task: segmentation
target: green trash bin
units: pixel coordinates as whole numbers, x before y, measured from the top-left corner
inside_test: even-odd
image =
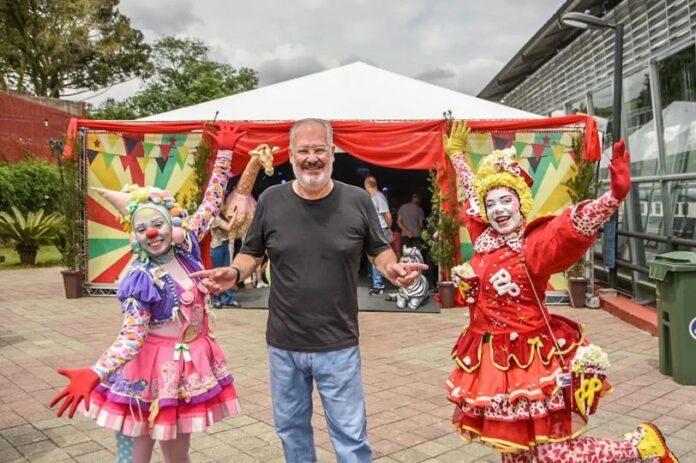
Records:
[[[696,385],[696,323],[696,252],[674,251],[655,256],[655,259],[649,262],[649,277],[656,280],[659,335],[659,366],[662,373],[673,377],[677,383],[687,385]]]

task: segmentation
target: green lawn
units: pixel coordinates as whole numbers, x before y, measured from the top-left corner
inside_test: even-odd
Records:
[[[52,245],[42,245],[38,251],[36,262],[37,267],[57,266],[61,265],[61,257],[59,251]],[[0,271],[2,270],[22,268],[29,268],[28,266],[24,266],[19,263],[19,256],[12,246],[0,246],[0,256],[5,256],[5,261],[0,263]]]

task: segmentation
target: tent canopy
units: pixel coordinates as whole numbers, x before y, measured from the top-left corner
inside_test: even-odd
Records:
[[[360,62],[350,64],[237,94],[143,118],[142,121],[208,121],[213,119],[246,121],[295,120],[311,116],[331,120],[442,120],[444,111],[451,110],[454,118],[472,120],[507,119],[536,119],[538,115],[461,93],[394,73]]]

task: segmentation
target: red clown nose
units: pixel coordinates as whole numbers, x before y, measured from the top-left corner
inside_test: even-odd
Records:
[[[156,237],[158,234],[157,230],[153,228],[148,228],[145,234],[148,239],[152,239]]]

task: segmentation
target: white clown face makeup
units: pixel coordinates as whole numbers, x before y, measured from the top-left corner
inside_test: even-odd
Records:
[[[523,220],[520,211],[520,202],[516,194],[508,188],[499,187],[491,189],[486,195],[485,202],[486,211],[488,220],[492,227],[499,233],[505,235],[517,230]]]
[[[138,210],[133,217],[133,232],[137,241],[142,249],[150,255],[155,256],[160,256],[166,254],[172,245],[172,228],[160,211],[149,207],[145,207]]]

